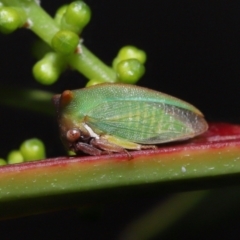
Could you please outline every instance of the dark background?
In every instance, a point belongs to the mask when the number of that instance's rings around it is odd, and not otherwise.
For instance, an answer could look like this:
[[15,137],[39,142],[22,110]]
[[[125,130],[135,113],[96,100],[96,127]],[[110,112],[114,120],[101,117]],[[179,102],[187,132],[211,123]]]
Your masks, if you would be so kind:
[[[112,60],[122,46],[131,44],[146,51],[148,57],[146,65],[146,73],[138,84],[170,94],[187,101],[198,107],[205,115],[208,121],[224,121],[234,123],[240,123],[240,113],[239,88],[240,70],[239,65],[240,61],[240,18],[239,14],[240,2],[236,0],[230,1],[147,1],[140,0],[130,1],[125,0],[106,1],[86,0],[92,11],[92,20],[83,33],[84,43],[88,48],[107,64],[111,64]],[[30,30],[20,30],[8,36],[0,35],[0,84],[41,89],[59,93],[66,89],[71,89],[83,87],[87,81],[78,72],[68,71],[63,74],[57,83],[50,87],[40,85],[32,77],[32,67],[36,60],[33,56],[31,50],[36,37]],[[62,146],[58,138],[56,123],[54,119],[25,111],[0,106],[0,135],[1,157],[5,157],[10,150],[17,148],[24,139],[35,137],[41,138],[47,145],[48,157],[63,154]],[[42,6],[52,15],[59,6],[70,1],[46,1],[42,1]],[[138,210],[143,212],[157,199],[143,199]],[[77,221],[70,213],[59,213],[61,218],[67,217],[67,222],[72,220]],[[51,215],[48,225],[58,220],[59,216]],[[125,215],[121,217],[121,224],[128,219],[125,201]],[[113,209],[121,207],[112,203],[110,210],[110,215],[114,213]],[[29,224],[35,218],[28,218],[20,221]],[[19,224],[18,219],[7,224]],[[118,227],[110,226],[114,230],[118,232]],[[109,238],[104,239],[113,239],[114,234]],[[96,237],[88,239],[99,239]]]

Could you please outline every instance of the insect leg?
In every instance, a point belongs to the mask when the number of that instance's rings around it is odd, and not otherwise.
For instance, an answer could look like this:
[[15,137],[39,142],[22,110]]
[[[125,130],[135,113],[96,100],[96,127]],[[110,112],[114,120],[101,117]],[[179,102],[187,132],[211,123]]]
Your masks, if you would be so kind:
[[141,150],[146,149],[157,149],[157,146],[153,145],[141,145],[140,144]]
[[94,155],[97,156],[102,154],[104,152],[100,150],[89,144],[81,142],[76,142],[78,143],[74,144],[73,149],[74,152],[78,152],[81,151],[85,153],[90,155]]
[[103,150],[110,152],[120,152],[124,153],[123,152],[127,154],[129,159],[132,159],[133,158],[131,154],[124,148],[120,146],[110,142],[108,140],[101,138],[98,139],[94,138],[90,141],[90,144]]

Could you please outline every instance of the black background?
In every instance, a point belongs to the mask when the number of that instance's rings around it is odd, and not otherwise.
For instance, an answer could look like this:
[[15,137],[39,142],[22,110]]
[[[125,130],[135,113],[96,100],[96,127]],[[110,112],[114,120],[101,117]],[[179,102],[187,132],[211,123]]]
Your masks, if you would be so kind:
[[[187,101],[198,107],[205,115],[208,121],[223,121],[235,123],[240,123],[239,83],[240,79],[240,20],[239,13],[240,1],[145,1],[141,0],[129,1],[125,0],[117,1],[99,1],[89,0],[86,1],[92,10],[92,18],[90,23],[83,32],[84,43],[95,54],[106,63],[110,64],[120,48],[125,45],[134,45],[146,51],[148,57],[146,65],[146,73],[138,84],[170,94]],[[59,93],[66,89],[73,89],[83,87],[87,80],[77,72],[68,71],[63,74],[57,83],[50,87],[43,86],[36,82],[32,75],[32,67],[36,60],[33,56],[31,50],[36,37],[30,30],[19,30],[8,36],[0,35],[0,80],[2,84],[41,89]],[[55,119],[24,111],[0,106],[0,151],[1,157],[5,158],[8,152],[14,148],[18,148],[19,144],[25,139],[33,137],[40,137],[47,144],[48,157],[57,156],[64,153],[58,137]],[[46,1],[42,1],[42,5],[52,16],[59,5],[70,2],[70,1]],[[152,200],[144,200],[139,208],[141,212],[149,206]],[[67,221],[76,220],[70,213],[58,213],[62,217],[67,216]],[[57,220],[59,216],[51,215],[48,225]],[[28,218],[22,221],[28,223],[35,220]],[[127,213],[122,218],[122,223],[128,218]],[[84,239],[98,239],[98,237],[90,238],[86,235]],[[118,232],[118,227],[110,226],[114,230]],[[100,239],[102,230],[98,230]],[[17,219],[11,223],[19,223]],[[114,234],[109,238],[104,239],[113,239]],[[110,209],[111,215],[115,213]],[[111,207],[116,209],[116,204]],[[38,220],[43,218],[37,216]]]

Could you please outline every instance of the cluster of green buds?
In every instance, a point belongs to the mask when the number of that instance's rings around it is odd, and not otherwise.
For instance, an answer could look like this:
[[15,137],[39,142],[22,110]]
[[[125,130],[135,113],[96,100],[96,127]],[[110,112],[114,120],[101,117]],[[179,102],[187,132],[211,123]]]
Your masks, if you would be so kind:
[[83,74],[89,80],[86,86],[89,86],[105,82],[121,82],[134,84],[141,78],[145,71],[144,64],[146,60],[146,53],[132,46],[126,46],[121,49],[112,64],[112,68],[107,66],[93,54],[83,46],[80,36],[83,30],[90,21],[91,17],[91,11],[88,5],[84,2],[79,0],[63,6],[58,9],[53,19],[43,11],[36,1],[32,0],[26,1],[21,0],[17,1],[13,0],[0,0],[0,31],[3,33],[10,33],[21,27],[27,27],[38,35],[46,43],[51,46],[45,54],[33,67],[33,74],[36,80],[42,84],[47,85],[55,83],[61,74],[69,65],[71,69],[75,69]]
[[20,146],[19,149],[14,150],[10,151],[7,157],[7,160],[0,158],[0,166],[2,165],[11,164],[20,163],[28,161],[40,160],[45,158],[45,147],[42,141],[36,138],[32,138],[32,139],[25,140]]
[[53,84],[58,79],[60,74],[66,69],[68,56],[72,54],[80,54],[81,52],[80,39],[79,35],[90,20],[91,16],[91,11],[87,4],[82,1],[75,1],[68,5],[61,6],[56,13],[54,20],[60,30],[54,34],[51,40],[51,46],[54,51],[48,53],[40,60],[34,65],[33,69],[33,73],[36,80],[43,84],[48,85]]
[[[133,46],[125,46],[120,49],[120,50],[116,58],[114,58],[112,65],[113,70],[115,71],[117,76],[117,80],[116,82],[128,83],[129,84],[134,84],[142,77],[145,72],[145,69],[144,64],[146,60],[146,54],[144,51],[137,48]],[[92,79],[87,83],[86,87],[94,85],[101,83],[104,83],[104,81],[100,79]]]

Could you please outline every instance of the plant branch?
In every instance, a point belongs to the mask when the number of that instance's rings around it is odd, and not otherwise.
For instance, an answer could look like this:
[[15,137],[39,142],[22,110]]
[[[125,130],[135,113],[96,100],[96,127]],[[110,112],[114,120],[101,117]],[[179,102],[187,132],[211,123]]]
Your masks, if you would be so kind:
[[[57,24],[35,1],[17,0],[2,0],[1,2],[8,6],[18,7],[24,10],[28,17],[29,25],[29,29],[33,31],[37,35],[51,47],[51,42],[53,37],[57,32],[61,30]],[[85,47],[81,45],[81,54],[72,54],[68,57],[69,65],[73,68],[77,70],[90,80],[96,78],[103,81],[108,82],[116,82],[117,80],[116,74],[114,70],[106,65],[98,58]]]
[[[169,189],[171,183],[174,190],[193,186],[194,190],[200,183],[207,187],[214,186],[214,182],[223,179],[224,184],[227,184],[226,178],[227,176],[235,182],[239,179],[240,167],[240,126],[227,124],[212,124],[206,134],[187,143],[171,145],[152,150],[130,152],[134,159],[129,160],[127,154],[114,154],[92,157],[94,156],[80,157],[67,157],[48,159],[41,161],[30,162],[0,167],[0,206],[4,206],[4,209],[0,209],[3,218],[5,215],[3,213],[7,203],[11,204],[17,201],[27,201],[31,198],[39,198],[39,201],[44,201],[45,197],[54,198],[54,204],[50,201],[49,209],[67,207],[69,203],[72,207],[72,202],[67,201],[61,202],[56,200],[56,195],[60,198],[69,196],[72,194],[80,194],[82,201],[77,200],[78,203],[89,202],[92,194],[102,195],[106,189],[115,190],[122,187],[134,189],[138,186],[149,189],[153,186],[156,192],[156,183],[162,190]],[[43,210],[46,206],[38,206],[38,211]],[[30,212],[36,211],[33,207]],[[22,215],[24,210],[19,209]],[[96,202],[96,197],[92,199]],[[10,214],[8,210],[5,214]],[[106,196],[109,198],[109,192]],[[101,192],[97,193],[99,189]]]

